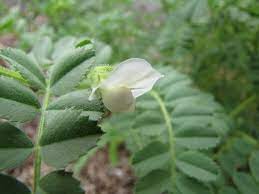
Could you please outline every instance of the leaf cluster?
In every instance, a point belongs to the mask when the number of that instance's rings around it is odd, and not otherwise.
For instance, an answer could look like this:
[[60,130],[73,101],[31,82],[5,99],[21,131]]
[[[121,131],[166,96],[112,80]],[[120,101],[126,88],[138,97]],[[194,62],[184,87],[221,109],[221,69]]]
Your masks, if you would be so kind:
[[[33,193],[47,194],[82,193],[78,181],[73,178],[71,173],[64,172],[64,168],[84,154],[95,145],[102,132],[97,124],[104,110],[100,98],[90,102],[88,98],[90,91],[86,89],[78,90],[77,86],[94,65],[95,57],[95,52],[91,44],[87,44],[77,48],[77,40],[68,37],[53,43],[49,37],[43,37],[40,41],[36,43],[30,53],[28,54],[18,49],[8,48],[0,50],[0,58],[4,60],[7,64],[8,68],[1,67],[0,78],[0,170],[12,169],[19,166],[34,152],[34,181]],[[0,174],[0,185],[1,191],[9,194],[20,193],[29,193],[29,189],[19,181],[7,175]],[[20,127],[26,122],[29,122],[36,119],[38,121],[37,136],[35,142],[26,135]],[[41,159],[48,165],[58,170],[52,172],[39,180],[41,168]]]

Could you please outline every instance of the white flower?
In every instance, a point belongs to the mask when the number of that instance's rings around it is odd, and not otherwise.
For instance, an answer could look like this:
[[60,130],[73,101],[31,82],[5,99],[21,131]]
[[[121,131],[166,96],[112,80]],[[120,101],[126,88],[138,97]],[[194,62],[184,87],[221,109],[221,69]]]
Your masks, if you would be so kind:
[[148,62],[143,59],[135,58],[131,58],[121,63],[111,72],[107,78],[102,81],[98,86],[93,88],[89,100],[93,99],[95,92],[99,89],[101,93],[103,102],[107,109],[108,109],[112,112],[122,112],[133,111],[135,107],[135,99],[140,96],[152,89],[154,85],[163,75],[154,69],[152,67]]

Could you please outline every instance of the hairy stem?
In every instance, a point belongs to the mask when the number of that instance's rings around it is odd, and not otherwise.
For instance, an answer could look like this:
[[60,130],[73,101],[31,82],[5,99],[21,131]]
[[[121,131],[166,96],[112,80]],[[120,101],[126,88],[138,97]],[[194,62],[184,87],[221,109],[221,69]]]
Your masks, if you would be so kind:
[[231,135],[233,136],[228,137],[227,141],[225,141],[225,143],[221,145],[220,149],[214,154],[213,158],[216,160],[218,160],[221,153],[228,149],[232,146],[233,146],[233,143],[236,138],[240,138],[247,141],[248,142],[252,145],[257,147],[258,149],[259,147],[259,143],[254,137],[250,136],[245,133],[241,131],[236,131]]
[[39,126],[37,132],[37,137],[35,145],[35,155],[34,168],[33,193],[34,194],[36,193],[37,187],[40,179],[41,173],[41,153],[40,140],[43,133],[45,122],[45,113],[49,102],[50,92],[50,88],[49,83],[48,81],[47,86],[45,93],[43,104],[41,110],[41,114]]
[[256,99],[256,95],[254,95],[250,97],[245,100],[238,105],[229,115],[233,118],[235,118],[237,116],[243,111],[247,108],[247,106],[254,102]]
[[174,183],[175,179],[175,177],[174,179],[175,173],[175,164],[174,162],[176,157],[175,156],[175,137],[171,121],[170,115],[165,105],[165,104],[162,99],[157,92],[153,91],[150,92],[150,93],[152,97],[156,98],[155,99],[158,103],[162,112],[163,116],[164,117],[168,132],[169,138],[170,152],[171,152],[170,154],[172,158],[171,169],[171,178]]

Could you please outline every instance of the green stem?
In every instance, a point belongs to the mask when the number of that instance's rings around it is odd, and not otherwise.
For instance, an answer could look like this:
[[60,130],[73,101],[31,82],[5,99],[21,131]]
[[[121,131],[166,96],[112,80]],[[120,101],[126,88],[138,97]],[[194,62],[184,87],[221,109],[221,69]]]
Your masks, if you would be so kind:
[[117,139],[113,139],[110,143],[109,148],[109,158],[111,162],[112,166],[116,166],[119,160],[118,155],[118,147],[120,143]]
[[218,160],[221,153],[222,153],[226,150],[230,148],[232,145],[233,147],[233,143],[236,138],[240,138],[247,141],[248,142],[252,145],[258,148],[259,148],[259,142],[254,138],[241,131],[236,131],[233,135],[227,138],[227,142],[226,140],[225,143],[221,145],[220,149],[214,154],[213,158],[216,160]]
[[40,140],[43,133],[45,122],[45,113],[49,102],[50,94],[50,90],[49,81],[47,84],[46,92],[45,90],[45,95],[41,111],[41,114],[39,126],[37,132],[37,137],[35,147],[35,153],[34,170],[34,178],[33,189],[33,193],[31,194],[35,194],[38,186],[41,174],[41,153]]
[[252,137],[254,136],[251,136],[241,131],[237,131],[236,134],[238,136],[250,143],[250,144],[255,146],[259,146],[259,142],[254,138]]
[[150,92],[150,93],[152,97],[156,98],[155,99],[158,103],[163,114],[167,128],[169,137],[169,143],[172,160],[171,167],[171,178],[174,183],[175,179],[174,177],[175,175],[175,164],[174,162],[176,157],[175,156],[175,137],[173,129],[171,122],[170,114],[169,113],[166,108],[165,104],[162,99],[157,92],[153,91]]
[[247,108],[247,106],[256,100],[256,95],[254,95],[250,97],[245,100],[238,105],[229,115],[233,118],[235,118],[237,116],[243,111]]

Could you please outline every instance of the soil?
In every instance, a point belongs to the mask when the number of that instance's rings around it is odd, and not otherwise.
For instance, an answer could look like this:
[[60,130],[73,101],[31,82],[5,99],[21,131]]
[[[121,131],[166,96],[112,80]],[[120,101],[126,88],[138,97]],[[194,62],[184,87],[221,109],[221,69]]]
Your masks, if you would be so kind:
[[133,190],[136,179],[131,165],[129,163],[130,152],[126,149],[124,145],[119,146],[117,156],[119,160],[116,166],[112,165],[109,159],[109,151],[108,146],[98,150],[88,161],[86,165],[82,168],[80,176],[81,181],[82,185],[86,192],[86,194],[133,194]]
[[[7,47],[14,47],[16,45],[17,41],[17,37],[13,34],[9,33],[10,34],[1,35],[0,38],[0,49]],[[5,67],[7,66],[5,62],[4,61],[0,59],[0,66],[4,66]]]
[[0,43],[1,47],[11,47],[15,46],[17,42],[17,38],[14,34],[10,33],[3,35],[0,36]]

